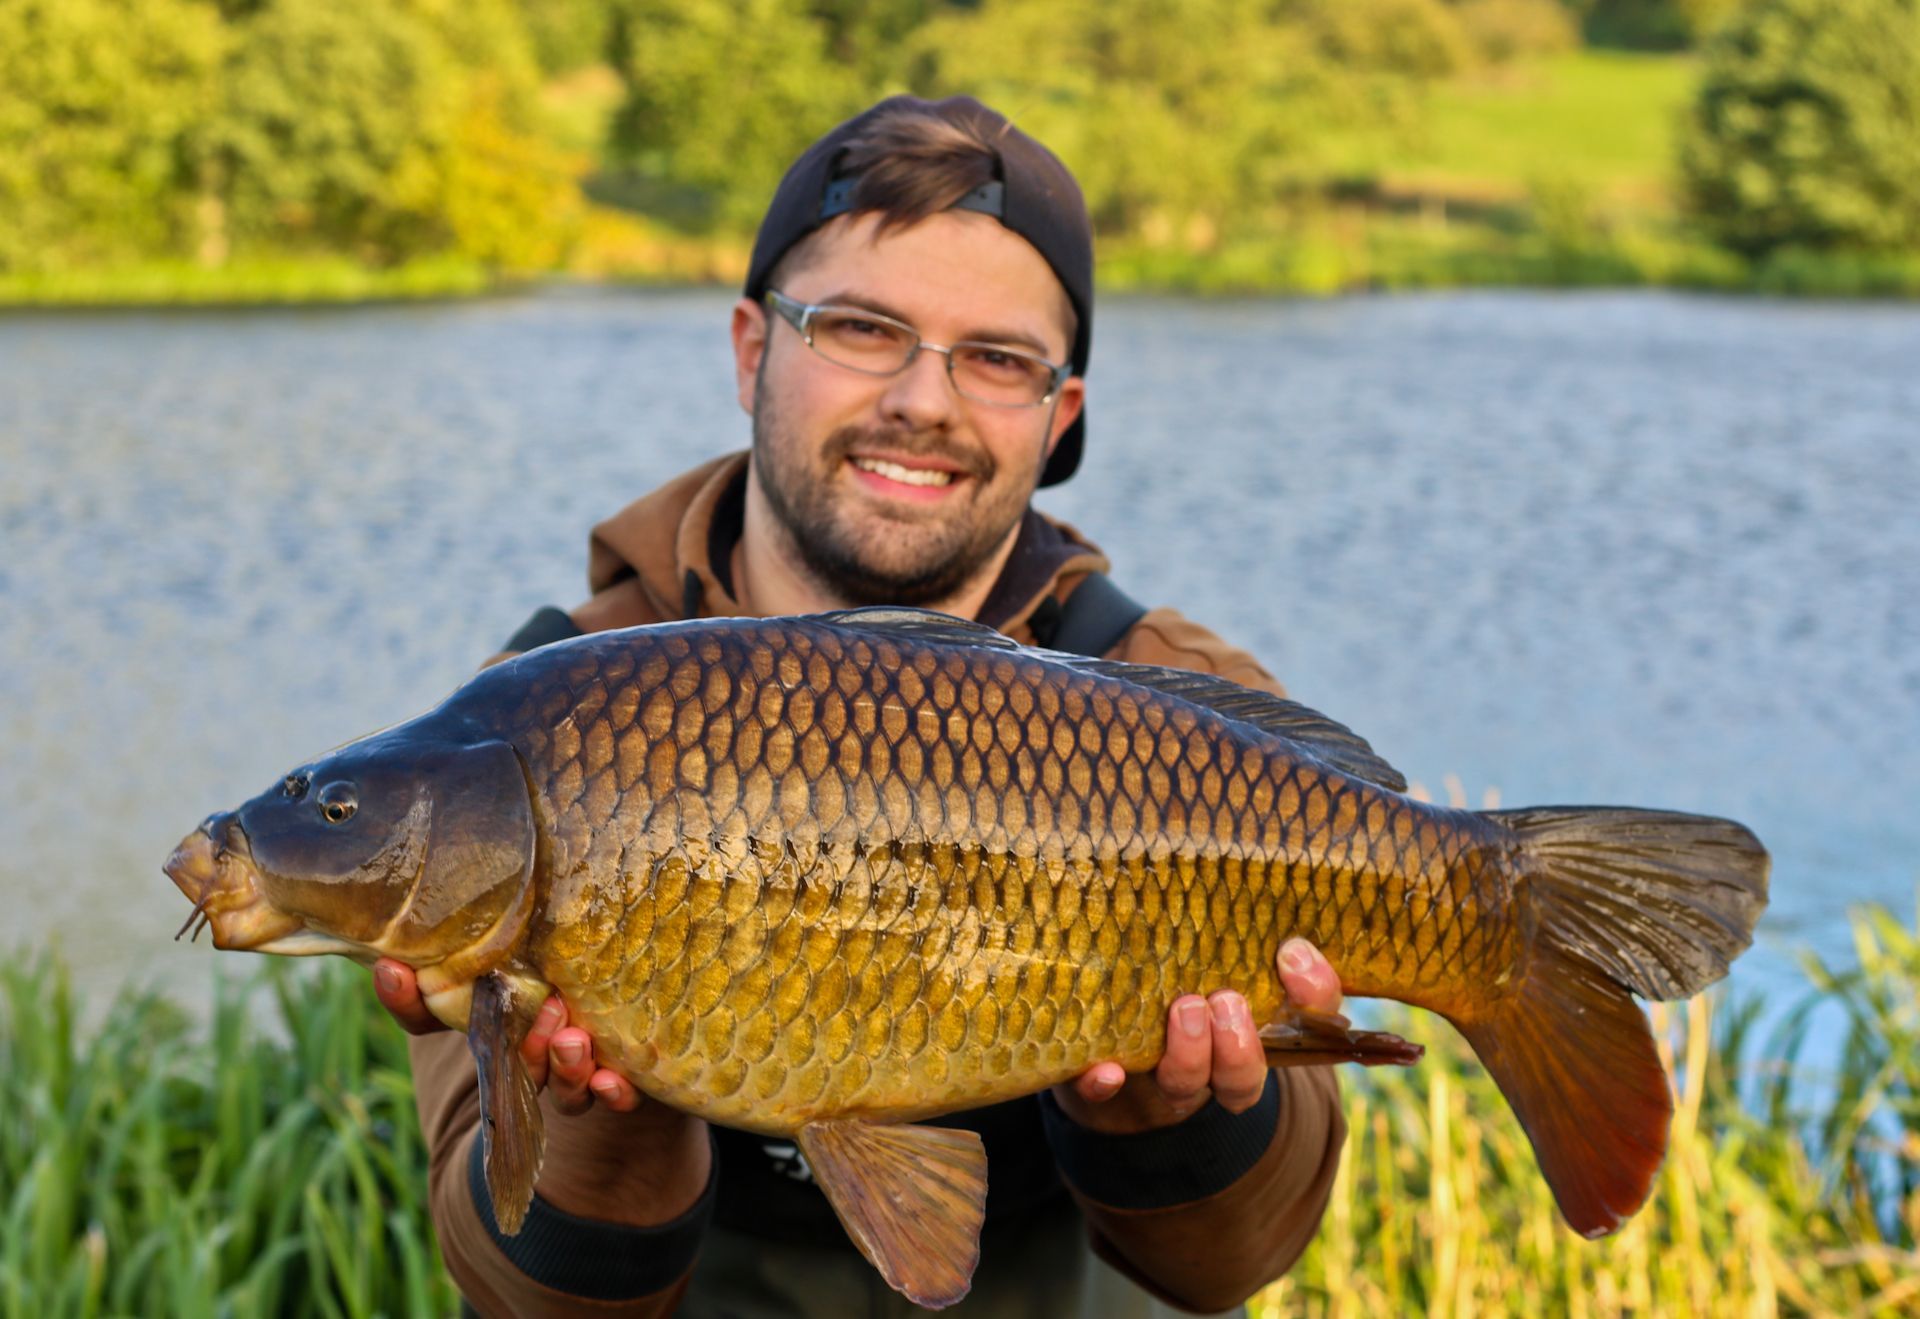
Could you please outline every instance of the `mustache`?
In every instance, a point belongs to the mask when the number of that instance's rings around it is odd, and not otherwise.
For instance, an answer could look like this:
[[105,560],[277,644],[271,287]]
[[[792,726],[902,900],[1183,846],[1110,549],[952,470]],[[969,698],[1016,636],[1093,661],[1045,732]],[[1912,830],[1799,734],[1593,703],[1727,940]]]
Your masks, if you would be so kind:
[[901,427],[874,427],[844,426],[832,432],[824,447],[824,457],[835,467],[861,448],[882,448],[910,457],[936,459],[983,483],[990,481],[997,472],[997,463],[986,451],[963,449],[938,432],[918,431]]

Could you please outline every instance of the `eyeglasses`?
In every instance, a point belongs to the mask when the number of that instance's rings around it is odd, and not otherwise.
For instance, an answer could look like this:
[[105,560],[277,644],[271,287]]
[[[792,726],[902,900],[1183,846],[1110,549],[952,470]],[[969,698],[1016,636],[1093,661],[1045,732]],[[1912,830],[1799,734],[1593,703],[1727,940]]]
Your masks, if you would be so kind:
[[997,344],[965,340],[946,347],[925,342],[912,327],[886,316],[856,307],[802,303],[778,291],[768,290],[766,304],[791,325],[817,354],[838,365],[873,376],[891,376],[905,370],[922,350],[944,354],[951,383],[959,395],[978,402],[1000,407],[1035,407],[1049,402],[1072,372],[1071,365],[1055,364],[1029,352]]

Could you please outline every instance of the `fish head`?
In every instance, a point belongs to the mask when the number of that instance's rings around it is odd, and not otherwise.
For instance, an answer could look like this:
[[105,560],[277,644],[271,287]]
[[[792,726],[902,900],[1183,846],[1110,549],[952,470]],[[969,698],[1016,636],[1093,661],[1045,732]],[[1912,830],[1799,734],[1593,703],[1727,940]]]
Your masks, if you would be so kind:
[[288,772],[275,785],[233,811],[214,814],[180,842],[163,869],[211,926],[215,947],[294,955],[341,953],[366,963],[389,955],[421,967],[500,940],[503,923],[524,923],[535,863],[536,841],[528,782],[517,754],[503,742],[443,740],[410,733],[403,727],[344,747]]

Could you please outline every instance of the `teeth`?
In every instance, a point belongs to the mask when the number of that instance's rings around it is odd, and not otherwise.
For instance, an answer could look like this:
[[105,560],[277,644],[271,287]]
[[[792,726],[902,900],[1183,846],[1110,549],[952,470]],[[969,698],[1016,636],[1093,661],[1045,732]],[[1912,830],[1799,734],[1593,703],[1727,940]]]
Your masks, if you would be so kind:
[[951,484],[952,474],[944,471],[921,469],[912,469],[882,460],[860,457],[855,457],[852,462],[859,468],[901,483],[926,487],[943,486]]

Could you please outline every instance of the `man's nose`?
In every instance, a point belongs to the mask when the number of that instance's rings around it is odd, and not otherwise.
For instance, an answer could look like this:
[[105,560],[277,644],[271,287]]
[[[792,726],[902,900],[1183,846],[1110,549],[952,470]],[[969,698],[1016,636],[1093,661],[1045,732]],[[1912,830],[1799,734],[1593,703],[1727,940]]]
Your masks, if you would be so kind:
[[879,404],[886,419],[915,430],[946,429],[954,424],[959,404],[948,373],[947,359],[943,353],[921,349],[904,370],[889,379]]

